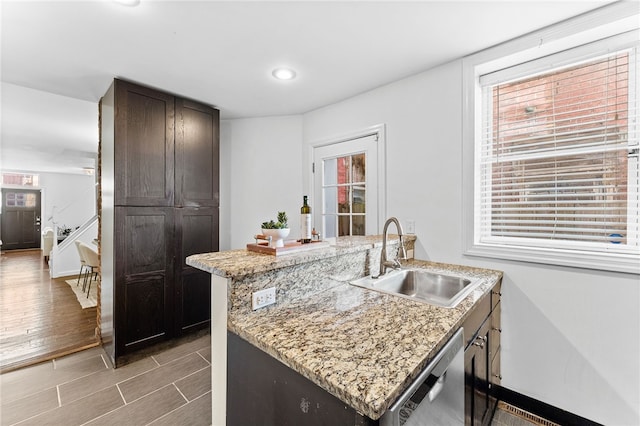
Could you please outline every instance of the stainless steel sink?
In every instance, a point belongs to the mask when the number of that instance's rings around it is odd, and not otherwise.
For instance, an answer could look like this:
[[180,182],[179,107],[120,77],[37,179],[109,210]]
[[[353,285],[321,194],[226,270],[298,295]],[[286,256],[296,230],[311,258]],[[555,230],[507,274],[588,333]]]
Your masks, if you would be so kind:
[[448,308],[453,308],[478,286],[480,280],[470,280],[465,278],[431,272],[424,269],[404,269],[400,270],[393,270],[378,278],[366,277],[350,282],[353,285],[414,300],[421,302]]

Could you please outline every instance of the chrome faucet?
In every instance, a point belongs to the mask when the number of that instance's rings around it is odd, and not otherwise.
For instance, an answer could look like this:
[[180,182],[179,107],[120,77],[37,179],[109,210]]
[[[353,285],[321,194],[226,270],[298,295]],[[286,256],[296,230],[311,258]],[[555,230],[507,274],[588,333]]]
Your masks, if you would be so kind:
[[[406,260],[406,252],[403,241],[403,231],[400,223],[396,217],[390,217],[384,224],[381,256],[380,261],[380,270],[378,276],[373,276],[373,278],[378,278],[386,273],[387,268],[400,269],[401,267],[400,260]],[[398,232],[399,242],[398,252],[395,260],[387,260],[387,254],[386,250],[387,240],[387,235],[388,227],[392,222],[395,223]]]

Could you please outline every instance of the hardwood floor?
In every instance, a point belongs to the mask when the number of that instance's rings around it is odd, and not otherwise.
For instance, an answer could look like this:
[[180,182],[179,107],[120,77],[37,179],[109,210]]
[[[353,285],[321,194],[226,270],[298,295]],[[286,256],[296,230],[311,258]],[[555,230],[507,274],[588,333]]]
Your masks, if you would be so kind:
[[88,348],[99,343],[95,333],[97,325],[96,308],[82,309],[73,292],[65,282],[65,278],[50,279],[48,266],[44,261],[39,250],[28,251],[3,251],[0,257],[0,373],[2,373]]

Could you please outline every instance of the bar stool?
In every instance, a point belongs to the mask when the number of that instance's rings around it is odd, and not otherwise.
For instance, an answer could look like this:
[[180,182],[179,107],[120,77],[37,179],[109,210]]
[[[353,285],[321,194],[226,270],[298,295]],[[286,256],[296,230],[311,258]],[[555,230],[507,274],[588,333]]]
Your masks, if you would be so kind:
[[100,270],[99,256],[97,252],[87,245],[81,242],[79,246],[81,252],[85,260],[85,266],[90,270],[87,272],[85,272],[85,276],[83,284],[83,291],[87,290],[87,299],[89,296],[91,282],[93,278],[94,273],[97,281]]

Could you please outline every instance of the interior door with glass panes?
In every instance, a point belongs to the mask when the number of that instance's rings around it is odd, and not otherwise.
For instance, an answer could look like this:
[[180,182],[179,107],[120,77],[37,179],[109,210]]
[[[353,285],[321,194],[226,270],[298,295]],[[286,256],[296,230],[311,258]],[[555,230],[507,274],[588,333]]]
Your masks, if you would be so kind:
[[314,148],[314,191],[316,208],[314,210],[314,226],[319,229],[325,239],[354,235],[372,235],[378,233],[378,181],[377,134]]

